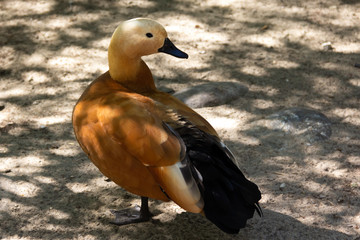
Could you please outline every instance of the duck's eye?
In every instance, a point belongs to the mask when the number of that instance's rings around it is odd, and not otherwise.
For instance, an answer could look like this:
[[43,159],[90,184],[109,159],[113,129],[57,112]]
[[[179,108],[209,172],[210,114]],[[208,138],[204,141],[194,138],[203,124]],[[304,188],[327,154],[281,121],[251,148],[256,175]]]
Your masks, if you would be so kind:
[[151,33],[146,33],[146,35],[148,38],[152,38],[153,36],[153,34]]

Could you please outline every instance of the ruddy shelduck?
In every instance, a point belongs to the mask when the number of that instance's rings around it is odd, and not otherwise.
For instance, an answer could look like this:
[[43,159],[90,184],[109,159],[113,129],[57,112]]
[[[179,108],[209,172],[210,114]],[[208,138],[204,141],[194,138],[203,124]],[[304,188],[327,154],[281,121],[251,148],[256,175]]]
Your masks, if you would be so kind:
[[159,91],[155,86],[152,74],[145,62],[140,58],[143,56],[163,52],[179,58],[188,58],[187,54],[178,49],[169,39],[163,26],[153,20],[141,18],[124,21],[118,26],[112,36],[108,51],[109,70],[100,76],[89,85],[78,101],[73,112],[73,126],[76,137],[83,150],[104,175],[126,190],[141,197],[141,207],[137,214],[127,214],[127,210],[116,211],[114,223],[120,225],[137,222],[148,221],[151,217],[148,206],[148,198],[174,202],[187,211],[202,214],[222,230],[228,233],[238,233],[240,228],[244,227],[248,219],[252,218],[255,210],[261,215],[261,209],[258,202],[262,196],[256,184],[246,179],[237,166],[234,156],[220,139],[213,127],[200,115],[170,94]]

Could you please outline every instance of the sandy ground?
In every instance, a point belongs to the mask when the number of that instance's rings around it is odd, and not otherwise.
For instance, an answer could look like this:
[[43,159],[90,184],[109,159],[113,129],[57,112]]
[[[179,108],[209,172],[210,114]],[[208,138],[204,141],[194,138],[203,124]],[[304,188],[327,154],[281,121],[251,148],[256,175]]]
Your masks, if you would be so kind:
[[[360,3],[356,0],[308,0],[304,1],[258,0],[145,1],[137,0],[114,1],[79,0],[73,1],[40,1],[2,0],[0,4],[0,231],[1,239],[360,239],[360,68],[353,66],[360,63]],[[173,42],[191,56],[187,61],[162,54],[145,58],[157,80],[157,85],[177,90],[208,82],[234,81],[245,85],[250,89],[246,95],[225,105],[196,110],[212,123],[237,157],[242,170],[253,181],[258,184],[262,192],[263,218],[255,216],[239,234],[234,236],[223,233],[201,216],[185,212],[174,204],[151,201],[151,210],[155,216],[151,222],[120,227],[109,224],[110,210],[131,206],[140,203],[138,198],[105,179],[89,161],[76,142],[71,125],[72,108],[82,92],[91,81],[107,69],[107,48],[112,32],[120,21],[140,16],[156,19],[166,27]],[[295,135],[274,133],[262,125],[262,118],[288,107],[305,107],[323,112],[332,122],[332,135],[329,140],[308,144]],[[322,46],[331,41],[331,47]]]

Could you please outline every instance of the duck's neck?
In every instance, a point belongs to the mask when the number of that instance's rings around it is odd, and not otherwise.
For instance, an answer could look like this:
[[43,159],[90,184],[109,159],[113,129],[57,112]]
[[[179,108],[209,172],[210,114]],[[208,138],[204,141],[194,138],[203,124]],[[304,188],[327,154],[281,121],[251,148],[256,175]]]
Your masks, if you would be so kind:
[[116,81],[120,83],[127,88],[135,92],[147,92],[156,90],[153,78],[150,70],[144,61],[140,58],[130,58],[123,54],[119,50],[111,49],[110,45],[108,57],[109,59],[109,68],[110,76]]

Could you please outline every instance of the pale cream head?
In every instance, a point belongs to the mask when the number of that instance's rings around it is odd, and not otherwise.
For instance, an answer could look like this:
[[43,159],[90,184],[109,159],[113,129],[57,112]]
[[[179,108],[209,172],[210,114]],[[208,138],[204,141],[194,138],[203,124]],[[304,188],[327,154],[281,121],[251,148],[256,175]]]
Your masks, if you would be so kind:
[[165,38],[167,38],[167,33],[163,26],[157,22],[153,20],[144,18],[136,18],[124,22],[119,25],[112,36],[111,45],[116,46],[117,50],[123,53],[129,58],[138,58],[142,56],[153,54],[158,52],[158,49],[164,45]]
[[150,71],[146,65],[141,59],[142,56],[148,55],[160,52],[166,53],[179,58],[188,58],[188,55],[180,50],[171,42],[167,36],[167,33],[163,26],[154,20],[143,18],[136,18],[124,22],[119,25],[113,34],[108,50],[109,72],[112,78],[117,81],[127,82],[132,81],[138,81],[137,85],[141,76],[143,82],[148,81],[148,85],[154,87],[153,79]]

